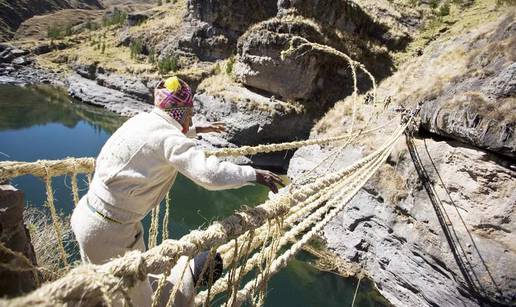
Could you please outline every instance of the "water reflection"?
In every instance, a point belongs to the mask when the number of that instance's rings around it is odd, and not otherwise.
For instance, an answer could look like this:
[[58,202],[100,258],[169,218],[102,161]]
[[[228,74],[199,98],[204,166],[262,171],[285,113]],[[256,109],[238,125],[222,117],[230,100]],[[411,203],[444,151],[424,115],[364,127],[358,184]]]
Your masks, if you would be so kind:
[[69,128],[75,128],[80,121],[86,121],[99,133],[102,129],[112,134],[126,119],[115,114],[111,114],[100,108],[84,104],[76,101],[71,98],[64,89],[57,88],[47,85],[40,85],[25,87],[21,87],[13,85],[0,85],[0,130],[29,128],[35,125],[41,125],[51,123],[59,123]]

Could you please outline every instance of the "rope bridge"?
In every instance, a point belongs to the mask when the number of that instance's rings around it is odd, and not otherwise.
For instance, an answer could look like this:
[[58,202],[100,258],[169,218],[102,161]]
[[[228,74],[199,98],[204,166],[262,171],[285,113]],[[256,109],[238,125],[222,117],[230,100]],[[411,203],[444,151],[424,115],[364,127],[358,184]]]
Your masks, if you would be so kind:
[[[224,275],[215,282],[211,281],[205,286],[196,285],[195,305],[209,305],[218,294],[225,293],[226,306],[239,306],[247,301],[255,305],[263,305],[268,282],[272,276],[280,270],[333,218],[337,215],[384,163],[411,121],[408,116],[376,151],[342,169],[319,176],[310,176],[315,169],[327,163],[329,159],[337,159],[343,148],[364,135],[379,130],[383,127],[353,132],[356,104],[356,69],[362,69],[371,78],[374,90],[376,86],[373,78],[360,63],[329,47],[311,43],[298,37],[300,44],[287,50],[282,56],[291,56],[303,49],[316,50],[336,55],[346,60],[351,68],[354,82],[352,125],[346,134],[328,138],[235,148],[228,148],[207,152],[208,155],[225,156],[251,155],[292,149],[310,145],[340,145],[338,155],[330,155],[304,176],[273,197],[262,204],[236,213],[222,220],[214,222],[204,230],[194,230],[178,240],[168,239],[168,218],[170,207],[168,194],[165,203],[165,212],[162,223],[162,243],[157,242],[160,206],[152,210],[149,237],[149,248],[146,252],[133,251],[102,265],[81,265],[71,268],[61,239],[58,243],[62,264],[69,270],[63,277],[43,285],[27,295],[9,300],[0,300],[0,305],[18,306],[35,305],[49,306],[69,304],[95,305],[101,303],[112,305],[115,297],[131,305],[127,291],[150,273],[163,274],[154,295],[152,306],[158,306],[167,276],[180,257],[185,256],[190,259],[202,251],[208,250],[211,254],[220,253],[224,264]],[[39,161],[31,163],[17,162],[0,162],[0,181],[28,174],[43,178],[46,184],[47,200],[57,238],[62,238],[60,221],[55,209],[51,181],[52,176],[71,175],[71,187],[74,203],[79,201],[77,174],[86,174],[90,180],[95,162],[93,158],[69,158],[57,161]],[[183,286],[179,283],[174,285],[166,306],[172,306],[178,290]],[[214,268],[207,262],[203,271]],[[38,270],[28,265],[24,270]],[[10,253],[18,258],[24,256]],[[244,279],[249,281],[242,285]]]

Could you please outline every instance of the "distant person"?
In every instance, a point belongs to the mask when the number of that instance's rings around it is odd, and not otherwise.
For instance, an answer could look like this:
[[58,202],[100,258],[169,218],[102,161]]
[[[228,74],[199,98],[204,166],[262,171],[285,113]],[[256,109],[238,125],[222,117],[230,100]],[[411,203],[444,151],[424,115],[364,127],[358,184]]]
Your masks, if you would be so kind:
[[[111,136],[103,147],[96,161],[95,173],[88,192],[80,201],[73,213],[71,221],[73,231],[79,244],[82,261],[86,263],[102,264],[131,250],[145,251],[142,220],[152,209],[160,204],[173,184],[178,172],[187,177],[197,184],[211,190],[219,190],[237,188],[254,181],[266,186],[276,194],[278,185],[282,184],[281,179],[272,172],[220,161],[214,156],[207,157],[191,138],[195,137],[197,133],[220,132],[225,130],[223,123],[216,123],[205,126],[191,127],[193,111],[193,95],[189,86],[177,77],[172,77],[156,86],[154,101],[155,107],[150,113],[141,113],[128,120]],[[191,263],[183,282],[181,301],[175,305],[190,305],[194,294],[195,284],[204,282],[207,277],[199,275],[204,263],[209,257],[204,253],[195,258]],[[130,292],[130,297],[134,306],[150,306],[152,291],[149,281],[139,282]],[[170,281],[174,283],[178,280],[186,261],[184,256],[173,270]],[[219,254],[211,262],[215,263],[216,276],[209,277],[216,280],[222,272],[222,261]]]

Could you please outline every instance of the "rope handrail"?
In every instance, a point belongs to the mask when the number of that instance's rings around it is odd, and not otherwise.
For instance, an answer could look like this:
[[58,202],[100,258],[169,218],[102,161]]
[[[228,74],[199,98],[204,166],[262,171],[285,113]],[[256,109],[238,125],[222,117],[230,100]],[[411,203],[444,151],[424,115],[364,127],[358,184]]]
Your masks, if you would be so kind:
[[39,177],[46,177],[48,176],[53,177],[73,173],[90,173],[94,171],[95,159],[93,158],[68,158],[60,160],[39,160],[34,162],[4,161],[0,162],[0,181],[9,179],[25,175],[31,175]]
[[[310,214],[304,219],[302,223],[297,225],[283,235],[279,244],[279,248],[288,243],[293,238],[302,232],[306,230],[313,221],[322,216],[333,207],[339,198],[337,196],[330,201],[326,201],[333,195],[351,191],[358,185],[362,186],[361,183],[364,179],[376,166],[381,164],[384,154],[371,161],[369,165],[364,165],[364,172],[355,172],[352,176],[343,178],[343,181],[336,183],[331,187],[332,191],[328,191],[328,196],[320,199],[304,207],[298,205],[292,209],[296,208],[299,210],[291,210],[292,214],[283,222],[286,226],[291,225],[300,218],[317,207],[316,211]],[[215,295],[225,290],[227,286],[228,280],[227,276],[224,276],[215,283],[211,289],[211,295]],[[245,275],[251,271],[258,261],[258,257],[256,254],[237,270],[239,275],[242,270]],[[203,291],[196,296],[196,303],[200,304],[206,299],[207,291]],[[230,262],[236,260],[227,256],[224,260]],[[258,244],[253,244],[251,249],[256,248]],[[234,248],[234,244],[228,248]],[[324,206],[319,206],[324,203]],[[257,243],[261,242],[258,239]],[[220,246],[218,251],[221,251]],[[228,252],[226,254],[232,254]]]
[[[14,178],[25,175],[32,175],[38,177],[44,177],[49,176],[54,177],[68,174],[93,173],[95,166],[95,158],[88,157],[82,158],[74,158],[71,157],[59,160],[40,160],[32,162],[10,161],[0,161],[0,181]],[[345,134],[337,136],[324,138],[262,145],[252,146],[244,146],[237,148],[227,148],[204,151],[208,155],[213,155],[218,157],[246,155],[254,155],[260,153],[267,153],[297,148],[310,145],[322,145],[344,140],[377,131],[387,126],[382,124],[381,126],[351,134]]]

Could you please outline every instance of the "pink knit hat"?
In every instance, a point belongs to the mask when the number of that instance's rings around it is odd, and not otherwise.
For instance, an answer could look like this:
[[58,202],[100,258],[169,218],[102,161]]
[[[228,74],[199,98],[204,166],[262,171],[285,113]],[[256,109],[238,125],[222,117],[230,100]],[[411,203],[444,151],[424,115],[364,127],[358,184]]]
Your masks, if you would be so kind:
[[186,117],[187,112],[193,109],[193,97],[191,89],[187,83],[179,79],[180,83],[180,87],[173,92],[164,87],[164,83],[162,80],[154,90],[154,105],[162,110],[166,112],[173,118],[182,125]]

